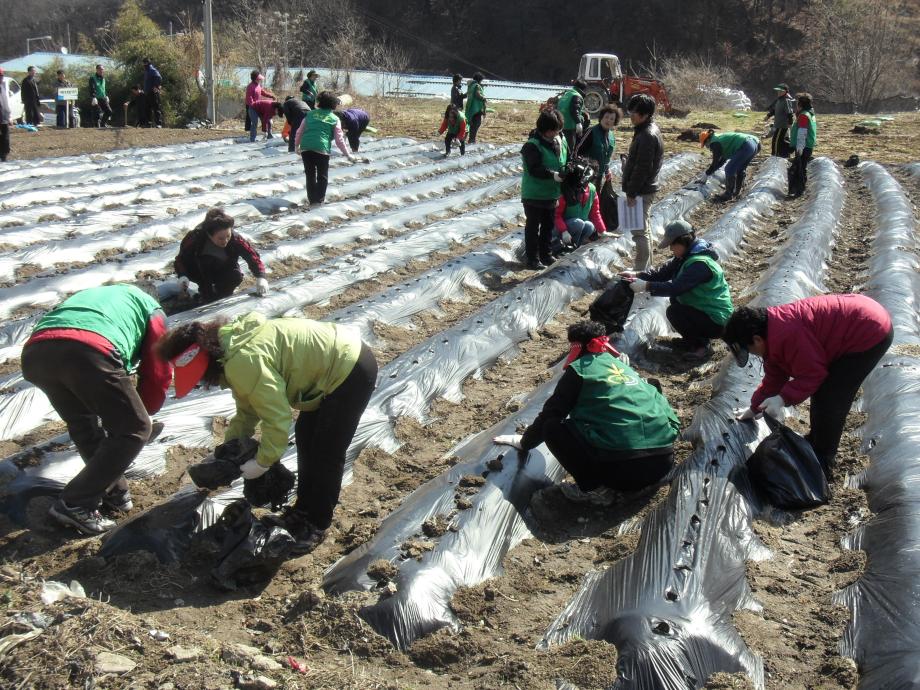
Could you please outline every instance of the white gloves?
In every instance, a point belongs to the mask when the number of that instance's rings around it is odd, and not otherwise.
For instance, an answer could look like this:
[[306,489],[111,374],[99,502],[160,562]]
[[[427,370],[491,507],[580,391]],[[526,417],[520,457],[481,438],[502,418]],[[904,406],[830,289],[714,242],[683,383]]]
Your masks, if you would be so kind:
[[575,132],[577,137],[581,137],[581,136],[583,132],[583,125],[580,123],[576,125]]
[[269,285],[267,279],[263,277],[261,277],[256,280],[256,292],[258,296],[263,297],[267,295],[269,291]]
[[741,411],[736,411],[736,418],[740,421],[753,420],[760,414],[749,407]]
[[563,181],[563,178],[558,171],[553,171],[552,175],[555,182],[560,183]]
[[187,276],[180,276],[178,280],[178,286],[182,294],[187,294],[189,290],[190,280]]
[[510,435],[500,435],[493,438],[493,443],[497,445],[506,445],[514,448],[518,450],[523,450],[521,443],[522,435],[512,434]]
[[256,479],[266,473],[269,468],[263,467],[253,458],[244,463],[241,467],[241,472],[244,479],[251,480]]
[[784,410],[785,404],[781,395],[775,395],[763,401],[760,407],[761,411],[769,415],[775,419],[780,420],[784,419]]
[[629,283],[630,287],[634,293],[638,293],[646,291],[648,285],[647,281],[638,278]]
[[638,272],[634,271],[623,271],[619,273],[618,272],[618,276],[624,278],[628,280],[633,280],[637,279]]
[[571,235],[567,230],[560,234],[563,244],[568,245],[573,245],[573,240]]
[[95,97],[94,96],[91,100],[91,106],[94,107],[98,106],[98,99]]

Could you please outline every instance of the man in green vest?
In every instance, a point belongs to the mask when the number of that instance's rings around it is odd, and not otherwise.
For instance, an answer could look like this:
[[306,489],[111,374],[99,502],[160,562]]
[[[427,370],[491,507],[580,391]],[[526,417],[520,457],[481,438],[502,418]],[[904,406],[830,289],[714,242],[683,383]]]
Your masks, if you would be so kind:
[[484,77],[481,73],[477,72],[469,82],[466,96],[465,117],[469,127],[469,144],[475,144],[478,131],[485,116],[486,110],[486,100],[483,83]]
[[[683,351],[683,359],[692,362],[701,362],[711,355],[710,340],[721,336],[733,309],[730,290],[718,261],[718,256],[710,243],[696,237],[692,226],[684,220],[676,220],[666,226],[664,238],[658,248],[670,247],[674,257],[660,267],[641,272],[622,272],[621,276],[631,281],[630,286],[634,292],[648,291],[654,296],[666,296],[671,298],[671,303],[666,312],[667,318],[682,339],[673,344]],[[660,354],[659,350],[651,349],[650,355]]]
[[709,148],[712,154],[712,162],[705,172],[704,180],[724,165],[725,169],[724,193],[715,199],[719,201],[727,201],[738,196],[742,189],[746,175],[746,168],[761,149],[760,140],[755,136],[747,133],[731,132],[716,133],[711,129],[700,133],[700,145]]
[[493,438],[496,444],[511,446],[519,450],[526,460],[526,453],[543,443],[575,480],[574,484],[562,483],[559,488],[565,497],[575,502],[609,505],[617,498],[616,492],[634,492],[655,484],[669,472],[673,464],[673,444],[679,433],[679,422],[675,413],[659,389],[645,381],[627,364],[610,344],[603,325],[592,321],[581,321],[568,328],[570,350],[562,377],[541,411],[522,435],[504,435]]
[[587,83],[581,79],[577,79],[572,82],[572,87],[562,94],[559,100],[558,107],[563,117],[563,133],[570,151],[574,151],[576,143],[581,137],[583,129],[583,119],[584,97],[587,90]]
[[91,108],[94,114],[94,118],[98,128],[106,128],[112,116],[112,111],[109,98],[107,94],[107,85],[103,66],[100,64],[95,65],[95,74],[91,75],[89,79],[89,88]]
[[316,81],[319,75],[315,70],[310,70],[300,88],[302,99],[311,109],[315,108],[318,91],[316,84]]
[[86,467],[64,487],[59,500],[50,508],[50,516],[91,536],[111,530],[116,523],[100,513],[100,506],[112,512],[128,512],[133,506],[124,473],[150,438],[152,427],[149,415],[160,410],[172,377],[172,366],[155,355],[153,350],[166,330],[165,317],[156,300],[134,285],[109,285],[80,291],[49,312],[38,322],[22,353],[22,376],[46,394],[68,429],[71,438]]
[[798,197],[804,193],[807,181],[807,166],[812,157],[814,148],[816,144],[817,125],[812,103],[812,96],[808,93],[799,93],[796,99],[796,112],[791,131],[791,141],[795,149],[795,158],[792,164],[789,177],[789,196]]

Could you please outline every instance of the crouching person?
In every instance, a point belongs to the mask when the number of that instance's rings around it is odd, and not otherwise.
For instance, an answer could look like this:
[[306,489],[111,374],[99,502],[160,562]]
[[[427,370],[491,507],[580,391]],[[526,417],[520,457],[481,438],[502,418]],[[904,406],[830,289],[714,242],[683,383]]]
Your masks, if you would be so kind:
[[297,540],[293,552],[303,554],[313,550],[324,538],[338,500],[347,450],[376,384],[377,364],[372,351],[353,330],[332,324],[299,318],[266,319],[254,311],[228,323],[222,320],[186,323],[168,332],[158,349],[161,357],[174,363],[176,396],[181,398],[200,382],[231,388],[237,410],[225,434],[225,441],[250,438],[261,423],[261,442],[256,456],[241,466],[243,478],[250,480],[257,479],[282,457],[287,448],[292,408],[299,411],[295,425],[298,466],[297,501],[269,520],[287,530]]
[[561,484],[561,490],[566,497],[577,502],[610,503],[615,497],[613,491],[636,491],[657,483],[669,472],[673,463],[673,444],[678,435],[679,423],[675,413],[659,390],[645,381],[627,364],[620,360],[604,334],[604,325],[595,322],[583,321],[568,327],[568,339],[571,346],[564,374],[540,413],[522,436],[496,436],[495,442],[528,451],[543,443],[575,480],[575,484]]
[[[113,528],[116,522],[100,513],[100,507],[112,512],[128,512],[134,507],[124,474],[151,436],[152,423],[148,415],[159,411],[172,377],[171,366],[154,355],[154,348],[166,330],[165,317],[157,301],[134,285],[110,285],[80,291],[46,314],[37,324],[22,353],[22,376],[44,392],[66,425],[85,466],[64,488],[60,498],[49,510],[51,517],[88,535],[101,534]],[[136,372],[137,384],[131,380]]]
[[676,220],[666,226],[664,237],[658,248],[670,248],[673,257],[660,267],[641,272],[623,271],[620,276],[632,281],[629,285],[635,293],[649,291],[653,296],[670,297],[671,303],[666,312],[670,324],[682,338],[675,344],[684,351],[683,359],[693,362],[703,361],[711,355],[710,340],[721,337],[724,327],[732,313],[733,306],[729,288],[718,260],[718,255],[710,243],[696,237],[692,226],[684,220]]
[[600,212],[600,203],[595,185],[591,182],[596,172],[586,159],[579,158],[575,163],[571,170],[565,177],[561,186],[562,192],[557,202],[555,214],[555,226],[557,233],[552,245],[554,253],[558,253],[564,245],[577,248],[586,243],[597,239],[598,235],[606,232],[606,226]]

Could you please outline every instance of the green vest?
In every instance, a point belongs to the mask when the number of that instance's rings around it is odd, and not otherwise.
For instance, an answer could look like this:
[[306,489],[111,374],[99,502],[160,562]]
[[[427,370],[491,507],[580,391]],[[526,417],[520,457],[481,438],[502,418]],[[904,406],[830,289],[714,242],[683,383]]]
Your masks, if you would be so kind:
[[[561,192],[560,184],[551,178],[536,178],[531,175],[525,162],[523,169],[521,188],[521,200],[557,200]],[[564,139],[557,135],[556,140],[560,147],[560,154],[558,158],[549,147],[545,146],[536,138],[530,138],[527,142],[533,144],[541,151],[543,165],[549,170],[558,172],[563,169],[567,161],[567,145]]]
[[465,114],[468,121],[475,115],[486,110],[483,100],[485,97],[482,85],[474,80],[470,80],[468,84],[466,105],[465,110]]
[[456,136],[460,129],[462,123],[466,123],[466,116],[462,113],[458,112],[458,116],[456,121],[452,126],[447,119],[447,133]]
[[701,311],[711,318],[713,322],[719,325],[725,325],[733,311],[733,306],[728,285],[725,279],[723,270],[719,264],[709,256],[701,255],[693,255],[686,259],[679,270],[678,275],[688,266],[697,262],[702,262],[712,271],[712,278],[706,282],[677,297],[678,302]]
[[734,132],[727,132],[711,136],[711,142],[720,144],[722,155],[726,158],[730,157],[748,141],[753,141],[755,144],[759,142],[756,137],[749,134]]
[[[815,115],[813,111],[802,111],[800,114],[807,116],[809,123],[806,138],[805,147],[814,150],[816,143],[817,127]],[[796,142],[798,129],[798,118],[795,117],[790,133],[790,142],[794,148]]]
[[571,88],[560,97],[558,104],[558,108],[562,114],[563,118],[563,129],[568,130],[574,130],[580,121],[573,118],[570,112],[572,99],[581,95],[576,89]]
[[588,184],[588,195],[585,203],[568,205],[567,203],[563,216],[566,219],[579,218],[577,219],[587,220],[596,195],[596,189],[592,182]]
[[300,150],[330,154],[335,128],[339,121],[332,111],[327,109],[316,109],[308,112],[305,117],[305,131],[301,138]]
[[44,316],[35,327],[34,332],[52,329],[75,329],[93,332],[106,338],[114,347],[127,371],[132,372],[139,363],[141,345],[145,336],[150,316],[161,308],[155,300],[133,285],[118,284],[86,289],[76,293]]
[[592,128],[593,132],[590,140],[590,145],[587,151],[582,150],[585,155],[598,163],[598,174],[599,178],[603,178],[606,174],[609,168],[611,156],[615,148],[615,136],[613,130],[605,131],[600,125],[596,125]]
[[314,108],[317,95],[316,83],[308,79],[305,79],[301,87],[301,91],[304,101],[312,108]]
[[107,90],[105,77],[100,77],[94,73],[90,78],[94,84],[95,88],[95,93],[90,94],[91,98],[98,94],[98,97],[104,98],[107,97]]
[[569,416],[582,437],[593,447],[610,450],[641,450],[668,447],[677,439],[680,426],[677,416],[663,395],[645,381],[629,366],[608,353],[583,355],[569,365],[582,380],[582,388],[577,402]]

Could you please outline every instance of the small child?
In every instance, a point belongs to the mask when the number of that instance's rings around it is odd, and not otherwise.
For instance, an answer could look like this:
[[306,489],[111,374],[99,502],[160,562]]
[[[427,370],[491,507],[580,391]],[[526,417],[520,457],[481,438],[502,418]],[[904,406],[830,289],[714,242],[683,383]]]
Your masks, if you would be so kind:
[[460,112],[456,105],[451,104],[446,108],[443,120],[438,131],[440,135],[446,133],[445,140],[445,157],[449,156],[452,148],[452,142],[455,138],[459,142],[460,154],[465,155],[466,131],[466,119],[464,114]]
[[555,225],[557,232],[553,239],[553,254],[564,251],[564,246],[578,247],[587,242],[597,239],[597,235],[606,233],[606,226],[600,212],[599,199],[595,185],[590,181],[596,176],[596,171],[589,159],[577,158],[571,172],[566,175],[562,184],[562,192],[558,200],[555,215]]

